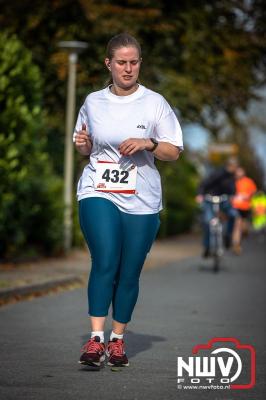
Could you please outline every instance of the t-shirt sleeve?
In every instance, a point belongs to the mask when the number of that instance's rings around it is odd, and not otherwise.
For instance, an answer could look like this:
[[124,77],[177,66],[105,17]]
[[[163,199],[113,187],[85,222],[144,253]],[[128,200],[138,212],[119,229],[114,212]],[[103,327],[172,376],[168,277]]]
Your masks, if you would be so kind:
[[87,113],[85,108],[85,104],[83,104],[83,105],[80,109],[77,119],[73,134],[73,142],[75,142],[75,140],[77,132],[81,130],[82,128],[82,124],[84,123],[88,129],[88,122]]
[[176,146],[181,150],[183,150],[183,143],[182,132],[181,127],[177,118],[173,110],[164,98],[162,97],[160,104],[157,111],[156,123],[155,130],[155,138],[159,141],[167,142],[172,144]]

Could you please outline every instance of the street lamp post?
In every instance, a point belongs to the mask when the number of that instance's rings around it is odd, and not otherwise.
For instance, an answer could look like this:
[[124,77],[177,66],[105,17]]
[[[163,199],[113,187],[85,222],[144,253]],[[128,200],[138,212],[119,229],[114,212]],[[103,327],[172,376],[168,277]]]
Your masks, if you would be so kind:
[[64,248],[65,252],[70,250],[72,243],[72,207],[73,185],[73,142],[72,138],[74,125],[75,103],[76,75],[76,66],[78,58],[78,54],[85,50],[88,46],[88,44],[84,42],[74,41],[63,41],[58,43],[59,47],[69,52],[68,63],[68,77],[67,92],[66,115],[65,145],[64,152]]

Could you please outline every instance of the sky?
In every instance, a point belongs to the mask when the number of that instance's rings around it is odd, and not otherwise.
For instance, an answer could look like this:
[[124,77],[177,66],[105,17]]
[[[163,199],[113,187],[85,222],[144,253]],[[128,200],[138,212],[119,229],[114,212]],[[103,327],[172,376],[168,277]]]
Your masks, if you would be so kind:
[[[266,88],[262,89],[259,94],[263,97],[261,101],[251,101],[247,112],[245,116],[249,124],[250,141],[256,153],[261,160],[264,168],[265,174],[265,181],[266,179],[266,159],[265,155],[266,151]],[[195,151],[206,152],[206,155],[208,150],[208,146],[211,142],[211,136],[209,132],[203,127],[199,124],[193,123],[182,125],[183,130],[184,142],[184,146],[190,150]]]
[[184,146],[188,148],[190,150],[195,151],[199,150],[207,152],[207,148],[210,141],[210,134],[205,128],[198,124],[194,123],[190,123],[183,126]]

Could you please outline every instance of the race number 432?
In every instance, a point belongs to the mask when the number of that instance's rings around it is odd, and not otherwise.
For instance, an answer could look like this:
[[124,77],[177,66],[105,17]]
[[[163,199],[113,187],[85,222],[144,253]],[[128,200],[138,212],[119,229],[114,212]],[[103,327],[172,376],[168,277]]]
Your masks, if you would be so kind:
[[104,161],[98,161],[96,169],[95,188],[98,191],[111,192],[132,194],[136,193],[136,187],[137,167],[132,164],[128,168],[123,167],[120,163]]

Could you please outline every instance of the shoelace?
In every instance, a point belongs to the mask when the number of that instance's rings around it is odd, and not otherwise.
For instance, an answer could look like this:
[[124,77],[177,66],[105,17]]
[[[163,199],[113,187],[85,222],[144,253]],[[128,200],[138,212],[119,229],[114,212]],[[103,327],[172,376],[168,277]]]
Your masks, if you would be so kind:
[[81,351],[88,352],[86,353],[92,352],[103,351],[103,345],[101,343],[94,341],[91,337],[86,344],[82,347]]
[[113,342],[111,342],[108,346],[108,350],[111,355],[113,355],[120,356],[124,354],[124,347],[123,342],[118,340],[119,341]]

